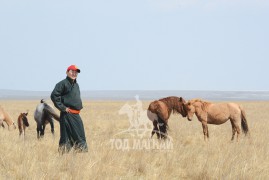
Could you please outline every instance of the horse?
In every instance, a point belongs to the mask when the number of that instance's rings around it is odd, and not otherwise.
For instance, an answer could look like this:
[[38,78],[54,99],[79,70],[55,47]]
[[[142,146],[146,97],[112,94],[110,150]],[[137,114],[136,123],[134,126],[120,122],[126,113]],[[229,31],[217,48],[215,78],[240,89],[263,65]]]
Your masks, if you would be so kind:
[[172,112],[180,114],[184,117],[187,115],[183,105],[183,104],[187,102],[181,97],[170,96],[170,97],[163,98],[158,100],[156,100],[150,103],[147,111],[147,115],[149,119],[153,122],[153,127],[154,125],[151,135],[151,139],[156,132],[157,135],[158,140],[159,138],[163,139],[167,138],[167,136],[168,120]]
[[20,113],[20,115],[18,117],[18,123],[19,135],[20,137],[23,133],[23,137],[25,137],[25,131],[26,127],[29,127],[28,117],[27,119],[28,112],[26,113]]
[[231,139],[233,142],[236,131],[237,133],[237,140],[238,142],[241,131],[240,127],[240,123],[241,121],[241,126],[245,135],[247,135],[249,130],[244,109],[239,105],[235,103],[213,103],[201,100],[202,99],[193,99],[184,104],[184,106],[187,112],[187,118],[190,122],[192,119],[194,114],[196,115],[198,119],[202,124],[204,136],[205,141],[209,139],[209,135],[208,128],[207,124],[212,124],[219,125],[224,123],[229,120],[230,120],[232,127],[232,137]]
[[5,127],[3,123],[5,120],[6,124],[7,122],[8,128],[10,131],[10,126],[13,125],[13,128],[16,129],[16,126],[14,122],[7,112],[5,112],[3,108],[0,106],[0,124],[3,128]]
[[39,106],[38,104],[37,106],[34,113],[34,118],[37,124],[37,136],[38,140],[39,138],[44,136],[45,128],[46,124],[50,123],[51,128],[51,132],[54,136],[54,124],[53,119],[57,120],[59,123],[60,119],[59,115],[57,115],[53,108],[42,99],[40,102]]

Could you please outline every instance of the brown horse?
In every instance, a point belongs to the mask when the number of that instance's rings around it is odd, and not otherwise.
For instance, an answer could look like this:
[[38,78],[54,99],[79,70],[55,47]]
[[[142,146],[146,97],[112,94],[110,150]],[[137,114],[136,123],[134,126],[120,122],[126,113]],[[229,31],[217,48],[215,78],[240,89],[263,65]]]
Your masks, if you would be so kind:
[[5,121],[7,123],[8,127],[9,130],[11,125],[13,125],[14,129],[16,129],[16,126],[14,122],[7,112],[5,112],[3,108],[0,106],[0,124],[3,128],[4,126],[3,122]]
[[233,103],[219,103],[217,104],[200,100],[201,99],[193,99],[184,104],[184,109],[186,109],[187,113],[187,117],[189,121],[191,121],[194,114],[196,115],[198,119],[202,124],[204,136],[205,141],[209,136],[208,128],[207,124],[214,124],[219,125],[224,123],[229,120],[230,120],[232,127],[232,139],[233,141],[235,133],[237,132],[237,141],[239,140],[240,132],[241,131],[240,127],[240,123],[241,121],[241,126],[245,135],[248,133],[248,126],[245,112],[241,106],[237,104]]
[[168,120],[172,112],[181,114],[184,118],[187,115],[183,105],[185,101],[182,97],[178,97],[173,96],[169,97],[168,97],[151,102],[148,108],[148,117],[153,123],[153,129],[151,138],[156,132],[158,140],[160,138],[166,138],[167,134]]
[[24,138],[25,135],[25,131],[26,127],[29,127],[28,117],[27,119],[28,112],[26,113],[20,113],[19,117],[18,118],[18,124],[19,134],[21,137],[22,133]]

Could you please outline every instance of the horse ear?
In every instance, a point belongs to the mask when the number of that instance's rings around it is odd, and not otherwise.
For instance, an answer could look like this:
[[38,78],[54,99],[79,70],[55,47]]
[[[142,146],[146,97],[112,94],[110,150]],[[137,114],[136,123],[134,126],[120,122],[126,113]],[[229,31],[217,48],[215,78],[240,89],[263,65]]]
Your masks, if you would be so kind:
[[179,101],[183,103],[183,104],[187,102],[181,97],[180,97]]

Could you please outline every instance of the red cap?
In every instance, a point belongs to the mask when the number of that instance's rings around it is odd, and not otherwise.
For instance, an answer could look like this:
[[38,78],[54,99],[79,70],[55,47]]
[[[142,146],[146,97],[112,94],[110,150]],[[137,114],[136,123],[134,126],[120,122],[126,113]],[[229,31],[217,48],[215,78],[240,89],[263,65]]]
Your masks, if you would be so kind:
[[80,69],[75,65],[70,65],[67,69],[67,71],[72,70],[74,70],[78,72],[79,73],[80,73]]

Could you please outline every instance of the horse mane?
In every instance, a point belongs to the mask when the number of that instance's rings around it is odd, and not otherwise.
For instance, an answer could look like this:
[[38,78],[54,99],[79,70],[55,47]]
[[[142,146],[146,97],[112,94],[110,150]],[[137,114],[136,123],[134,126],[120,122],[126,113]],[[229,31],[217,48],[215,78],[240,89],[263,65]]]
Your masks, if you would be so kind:
[[169,114],[171,112],[176,113],[180,113],[178,107],[182,106],[181,105],[180,102],[180,98],[175,96],[172,96],[168,97],[160,99],[158,100],[164,102],[167,106],[169,110]]
[[210,102],[201,100],[202,99],[192,99],[191,101],[190,99],[188,103],[193,104],[197,102],[201,103],[201,107],[203,111],[207,111],[209,105],[213,103]]

